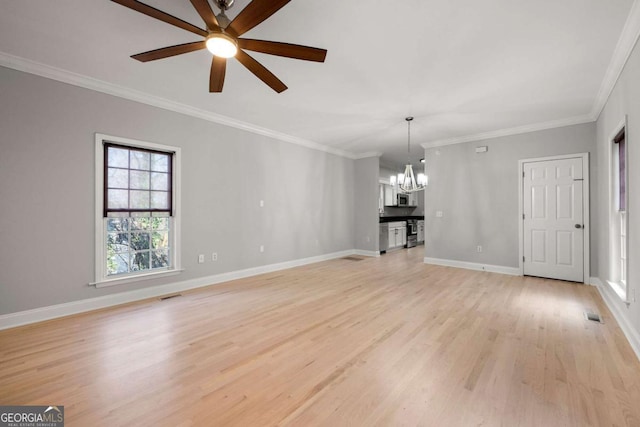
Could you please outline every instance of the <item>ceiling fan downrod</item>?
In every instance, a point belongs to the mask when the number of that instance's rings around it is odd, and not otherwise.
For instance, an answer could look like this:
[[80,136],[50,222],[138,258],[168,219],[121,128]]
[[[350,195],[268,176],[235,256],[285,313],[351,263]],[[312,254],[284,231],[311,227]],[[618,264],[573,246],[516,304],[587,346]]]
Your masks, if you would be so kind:
[[213,0],[218,7],[221,11],[216,17],[220,26],[223,30],[227,28],[230,24],[231,20],[226,16],[225,11],[231,8],[234,4],[236,0]]
[[235,1],[236,0],[213,0],[214,2],[222,12],[223,12],[229,9],[234,5]]

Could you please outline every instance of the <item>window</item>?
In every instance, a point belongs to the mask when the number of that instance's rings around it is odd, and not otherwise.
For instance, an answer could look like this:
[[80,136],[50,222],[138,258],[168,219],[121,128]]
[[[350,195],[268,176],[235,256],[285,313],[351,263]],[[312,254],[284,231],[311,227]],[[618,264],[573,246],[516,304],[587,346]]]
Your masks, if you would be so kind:
[[96,286],[149,277],[178,270],[178,223],[176,213],[177,164],[179,152],[178,148],[100,135],[96,135],[96,210],[100,216],[96,222]]
[[612,138],[611,162],[612,181],[611,196],[610,228],[611,232],[610,239],[610,272],[611,277],[609,282],[618,295],[625,301],[627,297],[627,273],[628,269],[627,256],[627,250],[628,246],[627,237],[628,223],[627,219],[628,185],[626,135],[625,126]]
[[614,164],[616,203],[617,210],[620,212],[626,212],[627,197],[626,196],[627,183],[626,174],[626,147],[625,128],[623,128],[614,139]]

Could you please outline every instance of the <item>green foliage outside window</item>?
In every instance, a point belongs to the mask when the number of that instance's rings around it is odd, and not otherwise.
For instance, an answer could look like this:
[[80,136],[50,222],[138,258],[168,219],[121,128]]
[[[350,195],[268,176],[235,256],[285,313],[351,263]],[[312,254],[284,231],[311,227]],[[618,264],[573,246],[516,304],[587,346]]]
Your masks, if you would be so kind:
[[138,214],[134,217],[109,217],[106,221],[107,245],[107,274],[112,275],[165,268],[170,266],[169,239],[169,228],[170,222],[168,217],[160,217],[147,214],[143,216]]

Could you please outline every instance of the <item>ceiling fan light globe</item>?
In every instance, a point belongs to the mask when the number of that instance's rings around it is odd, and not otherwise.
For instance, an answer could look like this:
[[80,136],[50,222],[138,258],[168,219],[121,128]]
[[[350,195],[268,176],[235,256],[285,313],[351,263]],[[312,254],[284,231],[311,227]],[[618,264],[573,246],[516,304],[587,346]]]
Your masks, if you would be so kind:
[[213,55],[224,58],[230,58],[235,56],[237,52],[237,44],[235,40],[229,36],[223,33],[216,33],[209,36],[206,41],[206,47]]

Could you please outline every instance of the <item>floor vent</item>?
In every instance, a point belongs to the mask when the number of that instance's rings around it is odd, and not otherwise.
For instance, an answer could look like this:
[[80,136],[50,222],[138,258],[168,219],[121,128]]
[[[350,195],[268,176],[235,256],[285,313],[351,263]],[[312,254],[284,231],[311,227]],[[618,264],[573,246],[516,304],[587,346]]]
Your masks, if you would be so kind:
[[589,312],[585,312],[584,315],[587,320],[600,323],[604,323],[603,322],[599,314]]
[[361,261],[365,259],[366,258],[354,256],[347,256],[340,259],[351,261]]
[[175,295],[171,295],[165,296],[160,298],[161,301],[163,301],[174,298],[182,296],[181,294],[173,294]]

